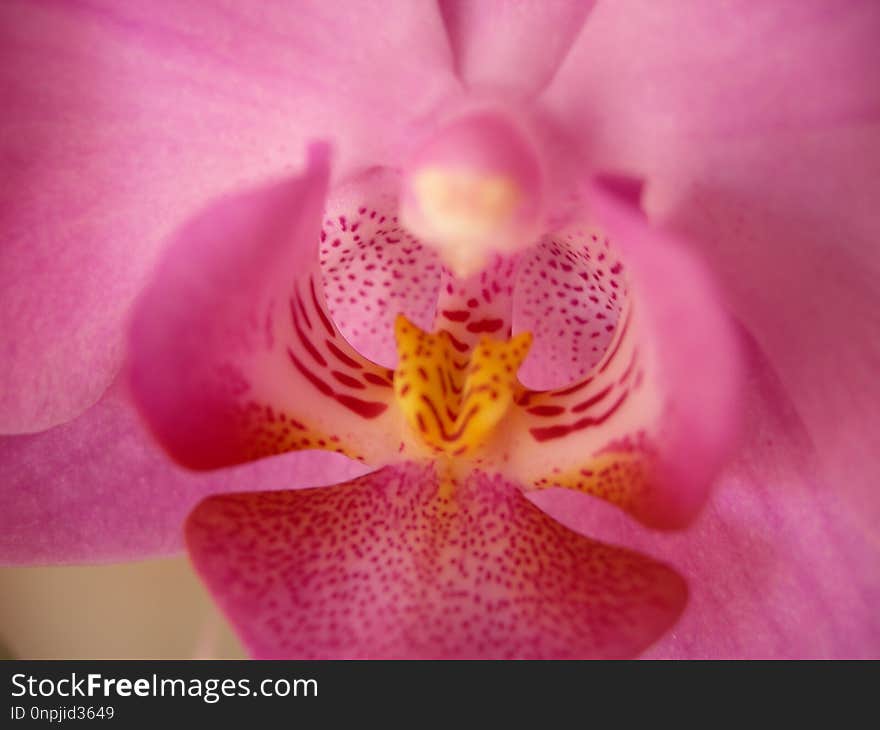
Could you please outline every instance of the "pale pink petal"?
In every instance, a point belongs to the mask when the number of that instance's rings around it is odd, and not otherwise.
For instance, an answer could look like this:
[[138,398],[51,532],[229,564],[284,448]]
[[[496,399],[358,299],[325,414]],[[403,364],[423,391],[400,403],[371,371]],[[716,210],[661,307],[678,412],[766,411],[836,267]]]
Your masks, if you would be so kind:
[[395,157],[407,124],[455,86],[446,34],[437,8],[432,3],[359,2],[341,9],[322,1],[262,5],[178,0],[159,2],[38,3],[10,1],[0,7],[0,81],[2,105],[0,208],[4,260],[0,272],[0,351],[4,364],[0,394],[0,432],[36,431],[69,419],[95,401],[114,375],[122,358],[122,321],[164,238],[200,205],[222,191],[289,170],[301,163],[305,140],[318,132],[339,142],[341,165],[348,167]]
[[175,553],[181,550],[185,517],[202,497],[223,492],[256,489],[273,489],[330,484],[353,478],[365,472],[365,466],[334,453],[300,452],[211,474],[194,474],[173,465],[149,437],[120,385],[114,384],[97,404],[73,421],[40,434],[0,437],[0,564],[63,564],[118,561]]
[[813,442],[782,383],[753,345],[744,404],[748,438],[740,453],[719,478],[706,509],[690,529],[671,533],[655,533],[634,524],[612,508],[569,491],[553,490],[534,494],[534,501],[577,530],[654,555],[673,565],[687,577],[691,599],[680,622],[646,654],[653,658],[880,658],[880,547],[875,524],[866,529],[852,513],[840,481],[822,469]]
[[593,5],[593,0],[441,0],[439,4],[448,30],[458,73],[465,82],[472,86],[502,88],[517,94],[530,95],[540,91],[551,79],[577,37]]
[[322,448],[375,464],[386,462],[398,449],[400,417],[393,405],[392,372],[361,357],[342,337],[327,314],[319,264],[320,229],[329,172],[326,146],[314,145],[306,172],[301,177],[220,199],[180,230],[135,307],[131,335],[131,379],[135,400],[160,442],[176,460],[192,468],[216,468],[292,450]]
[[187,540],[194,565],[254,656],[264,658],[482,658],[625,657],[640,652],[672,624],[685,604],[686,586],[674,572],[642,556],[588,540],[554,522],[523,498],[515,485],[474,472],[453,485],[439,481],[433,467],[410,464],[388,468],[348,484],[323,489],[215,497],[198,506],[188,521]]
[[[597,275],[591,281],[602,284],[608,315],[617,321],[603,357],[586,377],[562,389],[525,392],[517,401],[518,408],[508,419],[511,431],[505,454],[508,471],[529,488],[569,487],[611,501],[646,523],[658,527],[678,527],[690,522],[705,501],[711,481],[736,446],[741,365],[732,326],[710,275],[677,239],[651,227],[637,208],[639,185],[628,179],[610,179],[591,187],[592,213],[605,233],[587,251],[595,260],[582,259],[578,265]],[[580,241],[593,240],[587,229],[579,233]]]
[[876,41],[880,30],[880,8],[874,0],[854,0],[843,4],[832,0],[786,0],[770,3],[707,3],[700,0],[637,1],[599,4],[543,98],[562,124],[579,137],[596,166],[627,167],[629,172],[643,176],[663,165],[671,169],[701,157],[708,147],[724,145],[731,139],[759,134],[777,134],[876,119],[880,106],[880,50]]

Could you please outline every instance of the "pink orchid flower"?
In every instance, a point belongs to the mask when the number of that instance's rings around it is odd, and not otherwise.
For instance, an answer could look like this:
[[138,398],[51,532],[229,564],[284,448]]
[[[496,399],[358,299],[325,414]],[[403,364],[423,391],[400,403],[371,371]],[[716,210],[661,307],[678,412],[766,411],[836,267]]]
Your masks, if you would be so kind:
[[[805,0],[770,4],[642,3],[358,3],[339,9],[317,2],[249,10],[198,3],[5,3],[0,24],[4,112],[1,429],[3,482],[0,557],[10,563],[116,560],[178,551],[184,523],[193,562],[255,656],[630,656],[654,643],[647,656],[876,656],[880,647],[877,470],[870,428],[878,400],[875,292],[880,99],[877,4]],[[207,474],[183,472],[149,444],[119,374],[128,341],[134,400],[151,431],[178,462]],[[733,449],[739,410],[748,428],[736,457],[719,473]],[[607,171],[645,179],[644,217],[633,184]],[[745,387],[739,390],[740,351],[747,353]]]

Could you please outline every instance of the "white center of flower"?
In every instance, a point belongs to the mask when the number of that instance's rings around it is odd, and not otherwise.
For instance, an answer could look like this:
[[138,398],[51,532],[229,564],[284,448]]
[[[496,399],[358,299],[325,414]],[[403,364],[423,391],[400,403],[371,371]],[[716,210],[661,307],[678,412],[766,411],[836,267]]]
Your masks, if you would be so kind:
[[511,177],[498,174],[483,174],[465,169],[447,169],[437,166],[427,166],[413,175],[413,190],[422,219],[421,226],[438,247],[445,262],[460,276],[467,276],[482,268],[489,251],[482,243],[510,226],[522,197],[522,190]]
[[493,253],[511,253],[533,243],[539,230],[543,201],[543,173],[537,150],[517,121],[502,113],[484,110],[441,125],[424,141],[405,172],[401,209],[402,222],[409,231],[437,250],[446,265],[459,277],[466,278],[482,268]]

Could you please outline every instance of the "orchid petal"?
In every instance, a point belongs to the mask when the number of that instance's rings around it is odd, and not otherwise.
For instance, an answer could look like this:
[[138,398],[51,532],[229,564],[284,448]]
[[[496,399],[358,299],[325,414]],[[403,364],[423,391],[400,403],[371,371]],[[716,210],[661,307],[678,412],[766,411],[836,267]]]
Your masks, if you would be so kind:
[[399,223],[398,198],[400,175],[384,167],[371,170],[332,189],[322,225],[320,254],[321,272],[328,312],[344,337],[358,352],[377,363],[391,368],[397,363],[393,333],[394,319],[401,313],[426,329],[433,322],[441,281],[441,265],[434,249],[425,246]]
[[598,5],[543,98],[547,105],[581,142],[598,168],[624,169],[641,177],[674,170],[702,157],[704,153],[733,139],[817,129],[875,119],[880,105],[880,57],[876,41],[880,25],[880,7],[872,0],[854,0],[843,5],[833,0],[790,0],[772,3],[705,3],[700,0],[674,0],[662,3],[638,0],[627,3],[609,3]]
[[520,380],[531,389],[564,388],[585,378],[598,365],[611,343],[629,294],[622,261],[601,230],[590,226],[573,224],[544,237],[532,250],[523,256],[517,276],[513,308],[514,330],[531,332],[534,338],[531,351],[519,373]]
[[392,372],[361,357],[341,336],[326,312],[319,267],[319,231],[329,172],[326,147],[315,145],[304,176],[218,201],[183,228],[136,306],[131,338],[133,391],[137,403],[160,442],[178,461],[193,468],[216,468],[291,450],[319,448],[338,452],[373,463],[381,463],[397,452],[400,415],[393,409]]
[[411,463],[388,468],[348,484],[323,489],[213,497],[198,506],[188,521],[187,540],[194,565],[252,653],[259,658],[373,658],[624,657],[639,653],[674,621],[684,605],[687,587],[673,571],[640,555],[592,541],[562,527],[533,507],[512,484],[474,472],[454,484],[441,484],[433,467]]
[[691,598],[679,624],[646,653],[651,658],[760,659],[876,658],[880,652],[880,545],[874,524],[867,529],[853,512],[839,478],[823,469],[816,446],[783,383],[753,341],[746,341],[749,377],[743,392],[747,439],[733,461],[721,472],[708,504],[690,529],[679,532],[646,531],[622,514],[566,489],[532,493],[534,502],[573,529],[647,553],[669,562],[686,576]]
[[267,489],[318,485],[343,481],[364,473],[366,466],[329,452],[299,452],[209,475],[197,475],[174,466],[147,435],[122,387],[117,381],[97,404],[73,421],[40,434],[0,437],[0,564],[60,564],[119,561],[176,553],[182,548],[184,519],[198,501],[208,495],[256,488]]
[[703,172],[687,172],[658,184],[652,208],[656,217],[701,244],[701,252],[724,283],[733,312],[766,354],[796,406],[818,454],[819,463],[840,494],[845,496],[855,517],[875,533],[880,520],[880,503],[876,487],[880,472],[877,456],[876,414],[880,405],[880,318],[880,295],[876,283],[880,274],[880,218],[876,214],[876,182],[880,177],[880,125],[875,124],[762,140],[740,141],[708,155]]
[[341,12],[320,0],[258,8],[200,1],[56,3],[12,2],[0,6],[0,80],[3,109],[0,153],[5,163],[0,189],[3,261],[0,271],[0,348],[4,362],[0,395],[0,432],[37,431],[70,419],[96,401],[116,373],[123,356],[123,321],[166,236],[203,203],[225,190],[264,179],[299,163],[307,136],[320,129],[340,143],[340,169],[396,158],[408,124],[456,87],[445,30],[436,7],[429,3],[360,2]]
[[[569,487],[611,501],[649,525],[674,528],[689,523],[705,501],[711,481],[735,446],[738,421],[738,390],[741,366],[732,328],[709,275],[675,239],[649,226],[631,198],[639,189],[626,180],[610,180],[592,187],[593,212],[618,247],[623,267],[598,278],[618,300],[625,299],[608,349],[589,376],[564,389],[524,393],[511,420],[506,469],[530,488]],[[614,289],[612,280],[627,274],[628,284]],[[592,265],[597,273],[607,264],[597,259]]]
[[756,339],[789,390],[818,450],[822,465],[848,495],[854,514],[868,526],[880,521],[874,417],[880,398],[876,370],[880,361],[877,287],[880,222],[876,214],[876,182],[880,173],[880,6],[870,0],[842,4],[821,0],[740,6],[697,3],[647,3],[636,13],[622,13],[614,3],[598,8],[548,94],[546,102],[561,117],[576,121],[577,132],[596,165],[627,169],[650,180],[646,205],[653,220],[686,234],[717,273],[735,315]]
[[477,2],[465,0],[439,0],[455,57],[456,70],[467,84],[500,87],[519,94],[530,95],[541,90],[551,79],[575,40],[592,8],[595,0],[545,0],[531,3],[514,0],[493,0]]

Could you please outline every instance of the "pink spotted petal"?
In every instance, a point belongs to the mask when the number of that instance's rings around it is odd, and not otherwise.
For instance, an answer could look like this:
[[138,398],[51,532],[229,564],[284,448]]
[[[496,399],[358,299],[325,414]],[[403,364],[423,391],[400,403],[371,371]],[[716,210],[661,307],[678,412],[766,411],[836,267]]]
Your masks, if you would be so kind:
[[680,622],[646,654],[653,658],[880,658],[880,543],[877,539],[876,524],[868,526],[851,509],[845,487],[834,474],[823,469],[815,445],[785,386],[753,343],[744,406],[748,438],[735,459],[721,474],[707,507],[689,530],[669,533],[648,532],[615,511],[566,490],[536,493],[533,500],[575,529],[661,557],[686,575],[690,591],[690,602]]
[[535,94],[549,82],[580,32],[595,0],[547,0],[532,3],[515,0],[440,0],[439,4],[447,27],[458,73],[465,82],[473,86],[495,87],[525,95]]
[[522,383],[534,389],[564,388],[585,378],[598,365],[609,348],[629,297],[626,269],[617,246],[613,246],[605,233],[594,225],[573,223],[542,237],[534,247],[523,255],[517,275],[513,311],[513,324],[516,331],[530,331],[533,336],[532,348],[519,373]]
[[[691,521],[705,501],[712,480],[736,446],[741,365],[732,326],[708,271],[674,237],[650,226],[638,208],[639,185],[630,180],[608,178],[589,190],[593,215],[615,248],[613,254],[601,237],[586,248],[587,260],[557,258],[574,266],[584,265],[605,303],[609,319],[616,320],[606,351],[586,377],[565,388],[523,393],[511,420],[512,435],[506,455],[509,471],[530,488],[568,487],[608,500],[648,524],[659,527],[679,527]],[[578,234],[592,242],[586,228]]]
[[391,372],[368,361],[351,348],[333,324],[326,307],[319,264],[320,227],[329,173],[327,147],[314,145],[308,167],[302,176],[219,200],[187,224],[176,236],[154,277],[136,304],[131,334],[131,379],[135,400],[158,439],[174,458],[191,468],[215,468],[297,449],[327,449],[372,463],[381,463],[397,452],[400,416],[392,406]]
[[73,421],[39,434],[0,437],[0,564],[63,564],[130,560],[175,553],[181,549],[184,518],[201,498],[221,492],[320,485],[347,480],[363,473],[366,467],[336,454],[321,452],[301,452],[208,475],[197,475],[174,466],[148,436],[120,384],[113,385],[97,404]]
[[435,250],[424,245],[400,224],[398,196],[400,186],[400,173],[388,168],[376,168],[337,185],[331,190],[322,226],[320,252],[321,275],[329,314],[345,339],[359,352],[374,361],[390,368],[396,365],[397,353],[393,335],[395,318],[401,313],[423,329],[430,330],[434,318],[441,279],[441,265]]
[[3,264],[0,268],[0,354],[4,364],[0,384],[0,432],[36,431],[65,421],[95,402],[117,371],[123,355],[123,319],[168,233],[214,195],[297,167],[307,137],[318,131],[340,143],[340,169],[397,158],[397,147],[409,122],[454,87],[448,41],[438,10],[431,3],[359,2],[342,11],[320,0],[262,7],[197,0],[39,3],[11,0],[0,7],[0,100],[2,107],[0,213]]
[[639,653],[674,622],[686,601],[686,586],[673,571],[638,554],[592,541],[558,525],[523,498],[515,485],[474,473],[455,485],[452,499],[442,496],[434,468],[410,464],[388,468],[345,485],[313,490],[222,496],[207,499],[190,515],[186,539],[194,564],[256,658],[504,658],[628,657]]

